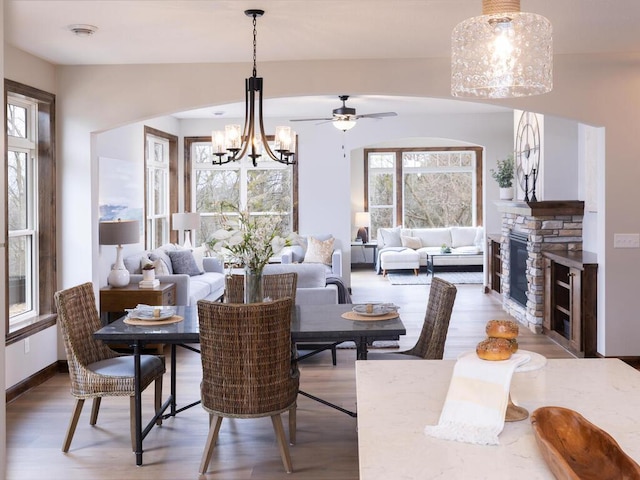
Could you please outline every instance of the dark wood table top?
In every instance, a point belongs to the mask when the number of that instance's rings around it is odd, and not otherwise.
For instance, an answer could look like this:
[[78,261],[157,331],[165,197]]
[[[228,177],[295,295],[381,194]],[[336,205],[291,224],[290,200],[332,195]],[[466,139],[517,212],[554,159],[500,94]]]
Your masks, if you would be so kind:
[[[344,341],[360,339],[364,337],[370,340],[397,338],[407,332],[400,318],[378,321],[355,321],[342,318],[341,314],[351,310],[353,304],[332,304],[330,305],[298,305],[293,309],[291,335],[294,342]],[[108,343],[128,342],[151,343],[199,343],[199,330],[196,306],[179,306],[176,313],[185,319],[179,322],[160,325],[139,326],[126,324],[123,317],[95,332],[94,337]]]

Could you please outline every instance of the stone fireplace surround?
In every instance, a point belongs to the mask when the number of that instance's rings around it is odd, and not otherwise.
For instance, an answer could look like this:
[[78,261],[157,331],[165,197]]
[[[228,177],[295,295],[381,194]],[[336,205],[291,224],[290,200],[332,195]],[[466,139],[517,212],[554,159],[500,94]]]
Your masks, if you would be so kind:
[[[544,310],[544,276],[542,251],[566,252],[582,250],[582,229],[584,209],[584,201],[567,200],[565,201],[541,201],[537,202],[505,201],[495,202],[502,217],[501,236],[501,264],[502,269],[501,286],[503,305],[504,309],[521,323],[535,333],[541,333]],[[510,298],[510,261],[509,234],[513,230],[528,236],[527,246],[528,256],[526,264],[526,272],[528,288],[525,308]]]

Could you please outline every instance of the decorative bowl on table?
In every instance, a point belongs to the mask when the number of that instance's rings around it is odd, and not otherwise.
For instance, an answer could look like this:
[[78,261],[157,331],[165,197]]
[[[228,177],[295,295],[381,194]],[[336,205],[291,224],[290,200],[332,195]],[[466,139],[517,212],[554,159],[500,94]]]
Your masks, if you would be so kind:
[[640,466],[624,452],[612,436],[587,420],[581,415],[573,410],[561,407],[540,407],[532,413],[531,419],[536,441],[547,464],[557,479],[578,480],[603,480],[607,479],[626,480],[640,480]]
[[133,319],[155,321],[168,319],[175,315],[176,311],[176,307],[160,306],[138,305],[135,309],[128,310],[128,317]]
[[391,303],[377,303],[369,302],[371,303],[358,304],[353,306],[352,311],[360,315],[367,316],[380,316],[385,315],[391,313],[397,313],[399,307]]

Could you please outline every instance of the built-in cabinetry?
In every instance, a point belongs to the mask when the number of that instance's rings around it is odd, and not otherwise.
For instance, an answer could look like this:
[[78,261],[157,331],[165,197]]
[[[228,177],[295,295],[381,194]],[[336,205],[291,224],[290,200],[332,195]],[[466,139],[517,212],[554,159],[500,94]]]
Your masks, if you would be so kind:
[[488,293],[494,293],[501,294],[502,263],[501,256],[501,234],[489,234],[487,239],[488,255]]
[[597,266],[595,254],[588,252],[552,252],[544,251],[543,255],[544,261],[544,305],[543,332],[564,347],[579,357],[595,357],[597,352]]

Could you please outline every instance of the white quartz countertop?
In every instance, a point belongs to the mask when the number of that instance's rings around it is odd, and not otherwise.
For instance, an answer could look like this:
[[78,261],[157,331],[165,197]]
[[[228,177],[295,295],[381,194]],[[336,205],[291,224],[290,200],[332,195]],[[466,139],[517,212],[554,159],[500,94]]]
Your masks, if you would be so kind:
[[[498,446],[481,446],[427,437],[423,432],[424,426],[437,424],[450,381],[455,361],[445,360],[385,361],[356,361],[360,480],[445,479],[504,480],[511,479],[554,479],[539,451],[529,419],[505,424]],[[541,406],[560,406],[572,409],[613,436],[625,452],[640,463],[640,373],[618,359],[550,359],[542,369],[514,374],[511,385],[511,396],[514,402],[532,412]]]

